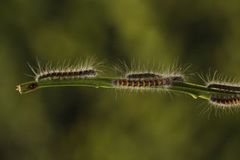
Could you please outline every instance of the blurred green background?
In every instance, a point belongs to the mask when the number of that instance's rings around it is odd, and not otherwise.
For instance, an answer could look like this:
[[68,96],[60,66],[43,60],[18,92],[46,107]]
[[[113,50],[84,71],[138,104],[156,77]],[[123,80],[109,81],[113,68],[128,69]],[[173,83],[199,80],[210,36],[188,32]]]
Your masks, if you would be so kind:
[[[207,74],[210,68],[218,70],[225,75],[240,79],[239,69],[240,65],[240,1],[234,0],[195,0],[170,1],[152,0],[12,0],[4,1],[0,2],[0,109],[0,160],[9,160],[50,160],[54,159],[75,160],[79,159],[90,160],[184,160],[188,159],[201,160],[229,160],[240,159],[240,113],[229,114],[225,113],[221,116],[215,116],[214,112],[210,113],[200,114],[201,110],[209,106],[203,101],[198,101],[184,95],[172,95],[157,93],[123,93],[113,90],[86,88],[56,88],[40,90],[31,94],[20,95],[14,90],[17,83],[32,80],[24,74],[32,74],[26,63],[36,64],[36,57],[44,63],[48,61],[70,59],[92,56],[105,61],[109,68],[119,59],[123,59],[130,63],[132,59],[139,59],[143,60],[152,59],[159,63],[171,65],[177,58],[180,64],[186,65],[193,64],[188,73],[197,73]],[[199,83],[203,83],[196,75],[189,80]]]

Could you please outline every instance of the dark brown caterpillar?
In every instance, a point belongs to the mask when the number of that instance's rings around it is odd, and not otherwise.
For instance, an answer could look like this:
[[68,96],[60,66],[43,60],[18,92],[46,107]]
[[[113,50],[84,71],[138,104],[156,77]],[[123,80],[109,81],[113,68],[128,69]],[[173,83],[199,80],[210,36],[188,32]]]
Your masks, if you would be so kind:
[[210,103],[214,105],[224,107],[228,107],[239,106],[240,104],[240,95],[231,95],[227,96],[223,95],[214,95],[210,97]]
[[37,75],[36,76],[35,81],[49,80],[56,79],[69,79],[82,78],[91,77],[95,77],[97,74],[96,70],[91,69],[87,69],[85,70],[82,69],[78,70],[63,70],[65,71],[53,70],[49,71],[40,73]]
[[121,79],[115,80],[113,81],[113,85],[117,86],[126,87],[134,87],[138,88],[153,87],[162,86],[166,86],[170,85],[170,79],[166,78],[162,78],[164,79],[143,79],[145,80],[138,79],[134,80],[128,79]]
[[158,74],[154,73],[144,72],[146,73],[142,72],[144,73],[136,73],[128,74],[127,73],[126,78],[131,79],[146,79],[157,78],[161,78],[162,76]]
[[[183,82],[184,80],[183,76],[166,76],[162,77],[162,76],[155,74],[143,73],[141,74],[130,74],[132,75],[127,77],[129,78],[122,79],[118,79],[113,81],[113,85],[115,86],[129,88],[127,87],[136,88],[142,88],[157,87],[161,86],[163,87],[167,87],[171,86],[173,82]],[[135,78],[132,78],[133,77]]]
[[226,91],[239,92],[240,92],[240,87],[239,86],[231,85],[221,84],[215,83],[211,83],[210,85],[209,83],[207,87],[211,89],[216,89],[225,91],[224,90]]

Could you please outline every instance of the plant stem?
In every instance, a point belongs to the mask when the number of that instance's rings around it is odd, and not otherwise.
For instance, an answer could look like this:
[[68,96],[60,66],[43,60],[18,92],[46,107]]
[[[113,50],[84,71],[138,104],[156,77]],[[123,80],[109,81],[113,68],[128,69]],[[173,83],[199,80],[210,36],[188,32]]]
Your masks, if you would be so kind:
[[[101,88],[117,88],[119,87],[113,85],[113,81],[118,79],[120,78],[102,77],[98,77],[96,78],[71,79],[73,80],[66,79],[63,79],[59,80],[59,79],[48,81],[41,81],[37,82],[33,81],[23,83],[17,86],[17,90],[22,94],[28,93],[36,90],[41,88],[58,87],[75,86],[73,87],[80,86],[90,87]],[[155,89],[166,89],[170,91],[173,91],[183,93],[190,95],[194,98],[197,99],[195,98],[209,99],[213,94],[228,95],[233,95],[237,94],[233,92],[214,89],[207,88],[207,86],[190,83],[184,82],[173,82],[171,86],[167,87],[163,86],[148,87],[148,89],[154,90]]]

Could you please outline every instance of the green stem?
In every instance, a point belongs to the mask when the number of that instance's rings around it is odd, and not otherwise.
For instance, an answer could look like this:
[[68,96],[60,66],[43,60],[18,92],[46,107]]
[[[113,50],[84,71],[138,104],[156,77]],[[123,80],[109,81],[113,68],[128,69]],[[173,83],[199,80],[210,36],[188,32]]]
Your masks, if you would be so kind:
[[[17,86],[17,90],[22,94],[31,92],[41,88],[58,87],[75,86],[73,87],[80,86],[90,87],[101,88],[118,88],[112,84],[113,81],[118,79],[120,78],[99,77],[96,78],[78,79],[68,80],[70,79],[68,79],[45,81],[36,82],[34,81],[23,83]],[[194,98],[197,99],[195,98],[209,99],[212,94],[230,95],[237,94],[229,91],[225,91],[207,88],[206,86],[191,83],[183,82],[174,82],[171,86],[166,89],[173,91],[183,93],[190,95]],[[161,86],[157,86],[159,87],[148,87],[151,89],[164,89],[167,87]]]

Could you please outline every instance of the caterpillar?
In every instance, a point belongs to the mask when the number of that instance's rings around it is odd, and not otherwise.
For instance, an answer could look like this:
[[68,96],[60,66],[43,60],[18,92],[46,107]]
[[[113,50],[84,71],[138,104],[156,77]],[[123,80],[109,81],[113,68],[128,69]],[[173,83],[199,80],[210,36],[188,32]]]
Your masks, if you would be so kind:
[[47,80],[62,79],[67,79],[84,78],[95,77],[97,74],[96,70],[92,69],[74,69],[72,70],[53,70],[41,72],[36,75],[35,80],[36,82],[41,81]]
[[136,73],[126,74],[126,76],[125,77],[129,79],[141,79],[156,78],[160,78],[163,76],[155,73],[146,72],[142,72],[144,73]]
[[[141,74],[140,72],[137,76],[134,74],[133,74],[129,77],[135,77],[133,78],[125,78],[121,79],[113,80],[113,85],[116,86],[120,87],[124,87],[129,88],[127,87],[138,88],[142,88],[157,87],[161,87],[159,86],[166,87],[171,86],[171,85],[173,82],[184,81],[183,77],[181,76],[165,76],[163,77],[155,76],[155,73],[153,77],[152,74],[150,79],[148,74],[146,77],[144,77],[145,73]],[[137,77],[139,78],[134,78]]]
[[132,79],[158,79],[163,77],[167,77],[170,78],[174,81],[179,81],[183,82],[184,80],[184,76],[182,75],[161,75],[157,73],[145,72],[141,73],[140,71],[139,73],[135,73],[127,74],[126,73],[125,78]]
[[131,87],[137,87],[144,88],[149,87],[166,86],[170,84],[170,82],[168,78],[164,78],[160,79],[138,79],[134,80],[128,79],[122,79],[114,80],[113,83],[114,86]]
[[228,84],[230,85],[218,83],[210,83],[206,86],[211,89],[217,89],[225,91],[240,92],[240,86],[234,85]]
[[91,58],[82,63],[80,63],[76,62],[71,64],[68,61],[69,65],[68,63],[66,66],[64,62],[62,67],[54,67],[56,68],[51,67],[51,64],[44,66],[46,67],[41,67],[39,61],[38,64],[38,69],[36,70],[31,66],[28,64],[30,68],[34,74],[35,75],[34,78],[36,82],[42,81],[62,79],[69,79],[88,78],[95,77],[97,76],[97,72],[98,70],[93,66],[101,65],[97,63],[96,64],[95,59]]
[[215,106],[226,107],[233,107],[240,106],[240,95],[228,95],[230,96],[222,95],[214,95],[212,96],[211,96],[209,101],[211,101],[209,102]]

